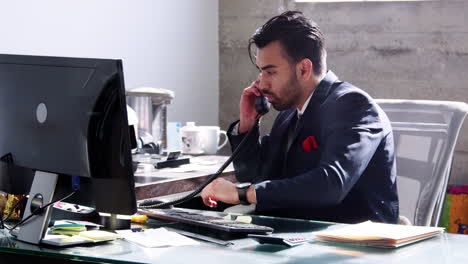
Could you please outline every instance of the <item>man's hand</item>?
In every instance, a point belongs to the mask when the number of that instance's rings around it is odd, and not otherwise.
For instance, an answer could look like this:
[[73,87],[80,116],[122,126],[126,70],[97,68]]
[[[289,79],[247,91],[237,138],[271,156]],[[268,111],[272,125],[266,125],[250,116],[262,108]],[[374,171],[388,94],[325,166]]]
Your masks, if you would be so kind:
[[253,82],[249,87],[245,88],[242,94],[240,102],[240,116],[239,133],[241,134],[246,132],[252,128],[255,123],[256,118],[258,114],[255,109],[254,103],[257,96],[263,96],[259,88],[260,79],[262,74],[259,74],[256,81]]
[[[204,204],[210,207],[216,207],[216,201],[219,201],[230,204],[240,204],[237,188],[235,184],[222,178],[216,179],[202,190],[201,195]],[[249,203],[253,204],[257,204],[255,189],[253,183],[246,191],[247,199]]]
[[222,178],[217,178],[202,190],[201,195],[203,201],[206,206],[214,207],[215,202],[218,201],[224,202],[230,204],[238,204],[240,203],[236,186],[235,184]]

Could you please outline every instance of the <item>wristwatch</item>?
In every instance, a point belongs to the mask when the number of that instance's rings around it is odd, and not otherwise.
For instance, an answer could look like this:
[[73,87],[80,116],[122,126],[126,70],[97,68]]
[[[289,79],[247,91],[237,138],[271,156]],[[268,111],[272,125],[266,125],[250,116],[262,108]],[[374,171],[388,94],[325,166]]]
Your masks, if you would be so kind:
[[240,203],[241,204],[246,205],[250,205],[247,198],[247,190],[251,185],[252,184],[247,182],[245,183],[238,183],[236,186],[238,191],[238,195]]

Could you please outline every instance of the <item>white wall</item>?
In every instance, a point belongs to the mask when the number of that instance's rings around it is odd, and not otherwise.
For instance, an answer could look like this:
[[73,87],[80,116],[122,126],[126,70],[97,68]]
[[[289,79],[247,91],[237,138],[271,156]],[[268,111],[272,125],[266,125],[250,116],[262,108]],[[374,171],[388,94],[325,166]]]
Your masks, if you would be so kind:
[[109,58],[123,58],[126,89],[142,86],[160,87],[175,91],[175,100],[169,107],[168,120],[185,122],[192,120],[204,125],[218,125],[218,0],[179,0],[175,1],[149,0],[93,0],[65,1],[61,0],[21,1],[0,0],[0,53],[58,56]]

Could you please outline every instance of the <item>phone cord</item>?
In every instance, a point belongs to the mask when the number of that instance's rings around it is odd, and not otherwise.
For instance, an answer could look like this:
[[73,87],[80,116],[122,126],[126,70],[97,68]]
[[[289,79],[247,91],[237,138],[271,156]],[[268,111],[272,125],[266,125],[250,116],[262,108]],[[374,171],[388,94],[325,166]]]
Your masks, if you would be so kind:
[[232,154],[224,163],[216,173],[210,175],[210,176],[205,182],[192,192],[183,197],[172,201],[164,202],[159,202],[156,204],[139,204],[137,208],[144,209],[154,209],[166,207],[176,205],[187,201],[191,199],[201,192],[205,187],[218,177],[225,169],[237,156],[243,146],[254,130],[256,130],[259,125],[259,118],[257,118],[254,125],[248,132],[244,138],[241,141]]

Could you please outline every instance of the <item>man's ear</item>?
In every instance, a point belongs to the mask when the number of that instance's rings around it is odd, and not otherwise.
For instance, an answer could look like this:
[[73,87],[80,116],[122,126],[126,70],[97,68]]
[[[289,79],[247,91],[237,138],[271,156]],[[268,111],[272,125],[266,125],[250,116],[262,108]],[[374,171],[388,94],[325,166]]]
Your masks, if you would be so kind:
[[305,81],[310,79],[313,72],[313,65],[310,59],[304,58],[296,64],[296,72],[298,80],[302,80]]

